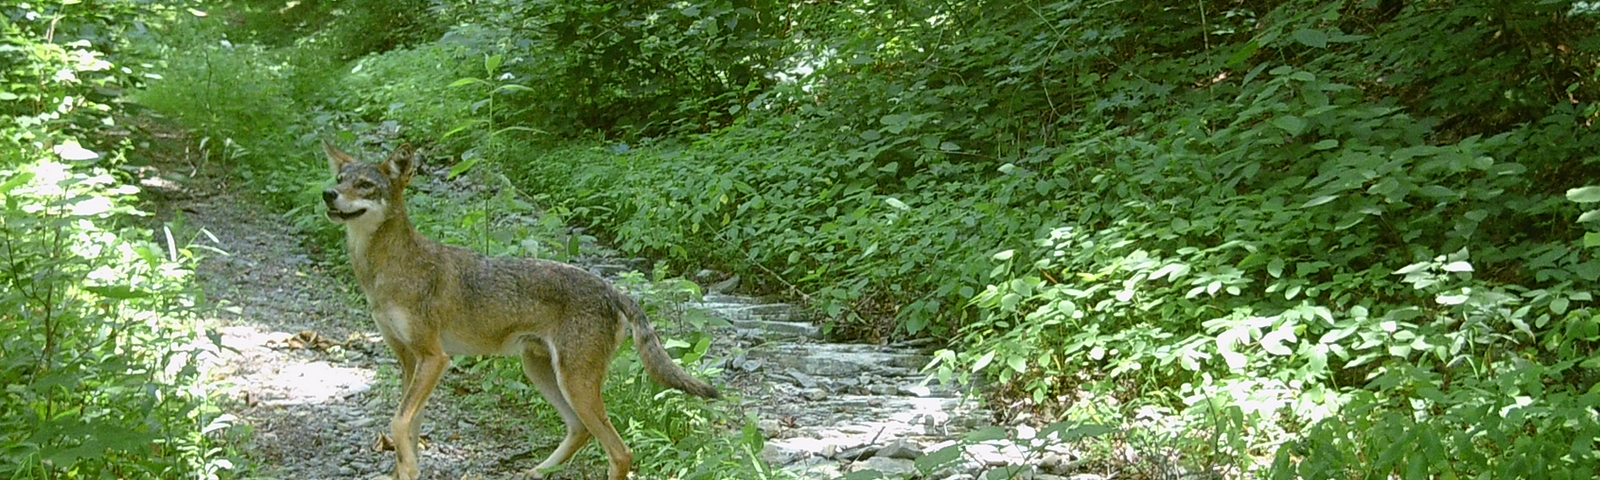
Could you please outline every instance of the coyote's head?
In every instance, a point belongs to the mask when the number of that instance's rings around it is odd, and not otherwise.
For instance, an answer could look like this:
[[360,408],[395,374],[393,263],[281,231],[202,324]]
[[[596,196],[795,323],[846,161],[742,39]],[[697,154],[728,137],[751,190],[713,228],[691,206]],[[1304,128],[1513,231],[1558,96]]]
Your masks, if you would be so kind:
[[395,207],[403,208],[402,194],[416,167],[416,160],[409,145],[400,146],[383,162],[375,164],[359,161],[335,147],[331,143],[324,141],[323,146],[337,184],[323,191],[323,199],[327,208],[326,216],[333,221],[359,227],[375,228],[391,215],[396,214]]

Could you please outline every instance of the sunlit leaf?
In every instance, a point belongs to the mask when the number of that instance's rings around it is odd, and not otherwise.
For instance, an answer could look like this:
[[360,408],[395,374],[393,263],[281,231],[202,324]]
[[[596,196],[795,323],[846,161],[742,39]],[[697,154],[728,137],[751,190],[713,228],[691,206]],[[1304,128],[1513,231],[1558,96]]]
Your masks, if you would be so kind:
[[473,167],[482,157],[475,156],[463,160],[452,166],[449,171],[446,178],[453,178],[465,172]]
[[1571,201],[1579,203],[1589,203],[1600,202],[1600,186],[1586,186],[1577,188],[1569,189],[1566,193],[1566,198]]
[[91,160],[101,157],[98,153],[89,150],[82,147],[76,142],[68,142],[53,146],[53,150],[61,159],[72,161],[80,161]]
[[1291,328],[1279,328],[1265,334],[1260,340],[1260,344],[1265,351],[1274,355],[1287,356],[1293,353],[1291,349],[1283,345],[1286,342],[1293,342],[1297,341],[1296,337]]
[[1323,195],[1308,201],[1301,206],[1301,208],[1308,208],[1322,205],[1333,201],[1338,198],[1338,195]]
[[997,352],[991,350],[977,360],[971,368],[971,372],[976,373],[982,370],[990,364],[994,358]]

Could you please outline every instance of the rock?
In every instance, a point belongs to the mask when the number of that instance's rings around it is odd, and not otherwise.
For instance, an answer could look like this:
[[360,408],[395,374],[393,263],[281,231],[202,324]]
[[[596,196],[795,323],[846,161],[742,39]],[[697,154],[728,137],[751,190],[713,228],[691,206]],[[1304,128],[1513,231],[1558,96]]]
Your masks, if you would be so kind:
[[1014,443],[1000,441],[1002,442],[985,442],[967,447],[968,456],[989,467],[1000,467],[1010,465],[1019,465],[1023,463],[1024,456],[1019,448]]
[[1018,439],[1030,440],[1036,437],[1037,433],[1036,429],[1028,425],[1017,425],[1016,430]]
[[787,369],[785,373],[795,380],[796,384],[806,389],[812,389],[817,387],[817,381],[811,376],[792,368],[791,369]]
[[878,450],[877,446],[859,446],[861,447],[850,448],[838,453],[834,458],[849,461],[861,461],[875,456]]
[[718,293],[726,293],[731,291],[737,287],[741,279],[737,274],[733,276],[713,284],[707,287],[707,292]]
[[343,478],[350,478],[356,476],[356,471],[353,467],[345,466],[338,469],[339,475]]
[[809,389],[802,392],[802,397],[811,401],[821,401],[826,400],[829,396],[825,390],[812,388],[814,389]]
[[1051,452],[1044,454],[1040,461],[1039,465],[1043,471],[1057,474],[1066,473],[1066,467],[1068,463],[1065,457],[1057,453]]
[[782,429],[781,423],[775,419],[762,419],[758,421],[758,428],[766,438],[773,438],[779,435]]
[[931,389],[925,386],[902,386],[898,388],[897,393],[902,396],[927,397],[932,395]]
[[851,472],[860,471],[875,471],[887,478],[908,478],[917,472],[914,461],[905,459],[879,457],[875,456],[864,461],[853,463],[850,468]]
[[786,447],[772,443],[768,443],[763,448],[760,454],[762,459],[770,465],[775,466],[783,466],[791,464],[804,457],[804,452],[800,450]]
[[905,459],[915,460],[926,454],[917,444],[909,440],[902,438],[893,441],[882,447],[876,452],[875,456],[882,457]]

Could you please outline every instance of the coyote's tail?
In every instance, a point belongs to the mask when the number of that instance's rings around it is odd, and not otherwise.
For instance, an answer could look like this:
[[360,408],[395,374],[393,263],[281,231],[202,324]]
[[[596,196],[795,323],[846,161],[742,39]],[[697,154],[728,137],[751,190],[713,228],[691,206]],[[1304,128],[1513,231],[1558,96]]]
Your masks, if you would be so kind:
[[691,375],[672,360],[663,347],[658,336],[637,301],[620,291],[614,294],[617,310],[631,323],[635,345],[645,368],[651,378],[658,382],[696,396],[707,398],[720,398],[719,393],[708,383]]

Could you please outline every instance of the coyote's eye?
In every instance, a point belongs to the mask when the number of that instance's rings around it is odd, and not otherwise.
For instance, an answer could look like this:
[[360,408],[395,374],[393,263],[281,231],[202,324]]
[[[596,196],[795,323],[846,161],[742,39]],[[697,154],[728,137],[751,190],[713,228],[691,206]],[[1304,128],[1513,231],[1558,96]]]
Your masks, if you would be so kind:
[[355,188],[365,190],[375,187],[375,184],[370,181],[366,180],[360,180],[355,183]]

